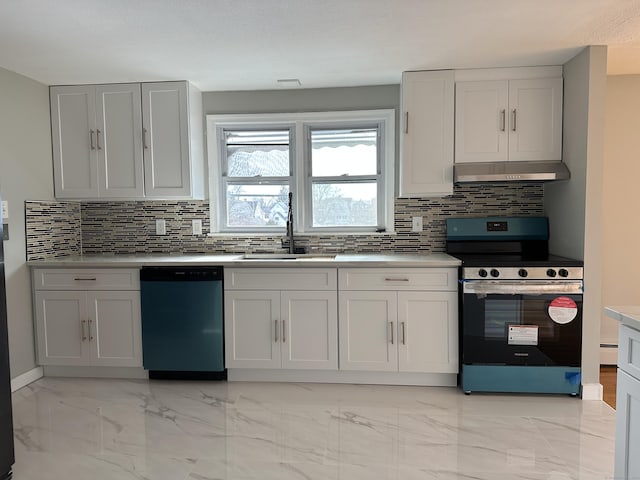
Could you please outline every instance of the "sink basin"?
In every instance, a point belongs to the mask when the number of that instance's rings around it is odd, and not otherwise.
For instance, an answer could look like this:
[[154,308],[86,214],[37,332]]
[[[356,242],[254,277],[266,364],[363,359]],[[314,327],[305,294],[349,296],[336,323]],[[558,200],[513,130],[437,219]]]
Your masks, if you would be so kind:
[[245,260],[315,260],[331,260],[335,259],[335,255],[331,254],[315,254],[311,253],[303,254],[275,253],[252,253],[243,255],[242,259]]

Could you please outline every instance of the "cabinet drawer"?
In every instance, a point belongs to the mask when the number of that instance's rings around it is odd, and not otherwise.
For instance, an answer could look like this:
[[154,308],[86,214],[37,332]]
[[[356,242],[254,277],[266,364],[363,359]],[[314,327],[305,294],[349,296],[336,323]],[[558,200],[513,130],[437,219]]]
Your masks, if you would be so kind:
[[240,268],[238,269],[224,269],[225,290],[323,290],[337,290],[337,269],[281,268]]
[[619,368],[631,375],[640,381],[640,331],[631,328],[625,325],[620,325],[619,330],[618,364]]
[[139,290],[139,269],[124,269],[114,268],[112,269],[35,269],[33,273],[34,289],[37,290]]
[[453,291],[457,290],[457,268],[404,268],[400,269],[390,268],[379,269],[369,268],[339,269],[338,281],[340,290],[418,290]]

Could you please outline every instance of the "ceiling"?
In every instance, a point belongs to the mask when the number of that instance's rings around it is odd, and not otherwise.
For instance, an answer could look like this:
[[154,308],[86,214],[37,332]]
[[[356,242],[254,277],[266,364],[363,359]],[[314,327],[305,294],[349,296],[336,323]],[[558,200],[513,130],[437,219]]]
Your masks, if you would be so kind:
[[99,0],[1,0],[0,5],[0,66],[47,84],[99,83],[187,79],[204,91],[276,89],[278,79],[299,78],[303,88],[386,84],[399,83],[403,70],[543,65],[563,64],[587,45],[609,45],[609,74],[640,73],[640,0]]

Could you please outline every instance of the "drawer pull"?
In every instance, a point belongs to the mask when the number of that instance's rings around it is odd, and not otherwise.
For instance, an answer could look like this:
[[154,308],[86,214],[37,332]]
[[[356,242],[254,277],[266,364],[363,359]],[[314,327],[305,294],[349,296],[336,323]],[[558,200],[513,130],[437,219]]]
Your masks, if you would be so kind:
[[285,343],[286,343],[286,329],[285,320],[282,320],[282,342]]
[[394,327],[393,323],[395,322],[389,322],[390,332],[390,337],[392,346],[394,343]]
[[409,278],[386,278],[383,280],[390,282],[408,282],[410,281]]
[[275,342],[276,344],[279,340],[279,333],[278,324],[278,320],[274,320],[275,329],[274,327],[275,335]]
[[74,281],[96,281],[97,279],[96,277],[93,277],[89,278],[74,278]]
[[406,335],[405,326],[405,322],[401,322],[402,338],[402,344],[405,345],[406,345]]

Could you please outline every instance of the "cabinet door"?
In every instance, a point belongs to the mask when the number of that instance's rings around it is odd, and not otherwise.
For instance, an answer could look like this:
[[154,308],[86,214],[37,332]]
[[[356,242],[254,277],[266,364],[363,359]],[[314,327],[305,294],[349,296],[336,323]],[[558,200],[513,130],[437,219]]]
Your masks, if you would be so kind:
[[226,291],[225,296],[225,355],[227,368],[281,368],[281,352],[280,291]]
[[43,291],[35,293],[36,332],[38,347],[38,360],[40,365],[54,365],[73,366],[90,365],[88,335],[86,297],[84,292],[50,291]]
[[142,198],[144,194],[143,173],[143,161],[141,131],[142,126],[141,113],[141,97],[140,84],[96,85],[96,108],[97,112],[96,129],[96,148],[98,155],[100,189],[99,196],[105,198]]
[[98,172],[96,143],[95,108],[95,86],[63,86],[50,88],[50,93],[55,193],[57,198],[89,198],[98,196]]
[[456,82],[455,107],[455,163],[507,161],[509,150],[508,120],[509,114],[508,107],[509,97],[508,81],[484,81]]
[[281,294],[282,322],[281,346],[282,352],[282,367],[292,369],[310,369],[337,370],[338,365],[337,302],[337,292],[288,291]]
[[400,197],[447,195],[453,192],[454,90],[454,71],[425,72],[404,72],[402,79],[402,107],[404,112],[401,138],[400,189]]
[[147,198],[189,198],[191,194],[191,177],[189,142],[188,100],[187,82],[159,82],[142,84],[145,191]]
[[378,291],[344,291],[340,293],[339,306],[339,332],[340,370],[397,371],[397,296],[396,292]]
[[91,347],[93,364],[99,366],[142,366],[141,330],[140,291],[96,291],[87,294],[89,342]]
[[399,371],[407,372],[458,373],[458,337],[457,296],[456,292],[398,292],[398,307]]
[[563,84],[562,78],[542,78],[544,79],[515,80],[509,81],[509,161],[558,160],[562,159],[562,118]]
[[616,430],[615,453],[615,466],[614,479],[635,479],[640,478],[640,440],[640,380],[633,377],[618,368],[616,402]]

